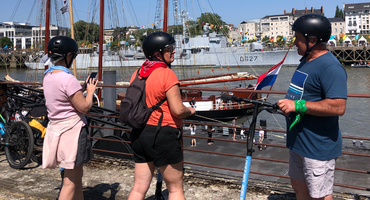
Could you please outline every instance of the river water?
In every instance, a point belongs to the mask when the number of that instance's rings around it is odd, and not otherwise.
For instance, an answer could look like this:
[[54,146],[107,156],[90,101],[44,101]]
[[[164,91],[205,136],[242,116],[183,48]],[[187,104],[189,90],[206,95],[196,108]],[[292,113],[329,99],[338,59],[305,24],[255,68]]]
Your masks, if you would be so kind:
[[[370,99],[364,98],[352,98],[348,98],[346,113],[340,119],[340,125],[343,135],[362,137],[370,137],[368,121],[370,107],[369,103]],[[215,74],[223,74],[235,72],[248,72],[254,74],[259,75],[269,70],[269,67],[230,67],[230,69],[217,67],[185,67],[187,68],[174,67],[173,69],[178,76],[179,79],[202,76],[209,76]],[[349,66],[345,67],[348,77],[347,88],[348,86],[348,93],[366,94],[370,94],[370,68],[352,68]],[[12,69],[7,70],[1,67],[0,72],[0,77],[4,77],[7,72],[13,78],[18,80],[35,81],[42,82],[42,70]],[[295,70],[295,67],[285,67],[283,66],[276,81],[272,90],[281,91],[287,91],[292,76]],[[259,119],[266,119],[268,129],[272,129],[285,130],[285,120],[283,116],[279,115],[272,115],[264,111],[264,112],[259,115]],[[133,72],[138,68],[136,67],[130,67],[117,71],[117,81],[128,81]],[[237,81],[239,82],[220,83],[216,84],[200,85],[196,87],[222,88],[225,87],[231,89],[239,86],[239,84],[245,85],[245,82]],[[96,69],[94,70],[77,70],[77,77],[83,81],[91,71],[97,71]],[[285,96],[271,94],[268,98],[269,102],[274,103]],[[203,95],[213,94],[218,95],[217,93],[204,91]],[[247,84],[255,84],[257,80],[247,81]],[[353,143],[349,140],[344,143]],[[364,144],[370,144],[364,140]],[[103,69],[107,71],[112,69]]]

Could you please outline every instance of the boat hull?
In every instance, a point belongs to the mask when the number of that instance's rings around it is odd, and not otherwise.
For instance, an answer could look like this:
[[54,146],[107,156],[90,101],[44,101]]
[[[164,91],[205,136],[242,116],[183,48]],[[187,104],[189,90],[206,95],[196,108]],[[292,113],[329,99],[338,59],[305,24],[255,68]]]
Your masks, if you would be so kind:
[[370,66],[368,65],[351,65],[352,68],[370,68]]
[[[193,54],[185,56],[175,55],[175,60],[172,64],[172,66],[222,66],[226,67],[248,66],[273,66],[280,62],[284,57],[286,51],[274,51],[252,52],[243,52],[237,51],[234,53],[227,52],[228,50],[227,49],[215,53]],[[103,68],[113,68],[130,67],[141,66],[145,59],[130,59],[126,60],[124,56],[114,55],[109,55],[107,56],[103,56]],[[78,70],[79,69],[98,68],[99,59],[98,56],[87,54],[79,54],[76,58],[76,65]],[[288,53],[283,66],[298,66],[300,57],[297,52],[292,50]],[[40,62],[25,62],[26,66],[31,69],[44,69],[44,64]]]

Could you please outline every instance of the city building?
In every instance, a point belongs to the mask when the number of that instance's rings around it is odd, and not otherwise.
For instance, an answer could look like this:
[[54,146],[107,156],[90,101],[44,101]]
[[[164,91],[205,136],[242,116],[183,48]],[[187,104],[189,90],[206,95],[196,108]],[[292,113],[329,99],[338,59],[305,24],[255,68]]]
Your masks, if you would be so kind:
[[[33,49],[42,47],[45,41],[45,27],[35,26],[33,27],[32,28],[32,35],[31,46],[25,48],[33,48]],[[57,26],[51,24],[49,27],[50,39],[56,36],[67,36],[69,29],[65,27],[61,27]],[[17,49],[19,50],[18,46]]]
[[[28,22],[24,23],[14,22],[2,22],[0,25],[0,37],[8,37],[13,43],[13,47],[7,47],[10,48],[14,48],[14,50],[18,50],[25,49],[34,48],[37,46],[42,46],[45,39],[45,27],[31,26]],[[59,27],[54,25],[50,25],[50,38],[55,36],[62,35],[66,36],[68,32],[68,28]]]
[[109,43],[112,42],[114,37],[113,38],[114,29],[104,29],[103,32],[103,41],[104,39],[105,43]]
[[292,7],[292,12],[288,12],[287,13],[285,9],[283,14],[272,15],[268,15],[260,19],[256,19],[245,21],[238,25],[238,28],[241,40],[246,39],[247,41],[255,39],[261,40],[265,37],[267,37],[272,41],[276,42],[277,37],[279,36],[285,40],[290,41],[293,37],[292,25],[296,19],[305,14],[315,13],[316,14],[324,15],[323,5],[320,9],[315,9],[312,7],[308,11],[307,7],[303,10],[298,10]]
[[238,28],[240,35],[241,39],[245,41],[256,39],[257,39],[257,36],[260,36],[261,31],[260,27],[260,23],[261,19],[251,19],[253,20],[243,21],[240,25],[239,23]]
[[[3,37],[8,37],[13,43],[13,47],[15,49],[21,49],[30,48],[32,44],[32,27],[29,23],[9,22],[4,22],[0,23],[0,38]],[[12,47],[8,47],[8,48],[12,48]]]
[[307,9],[307,7],[303,10],[298,10],[294,8],[292,8],[292,12],[288,12],[284,9],[284,14],[276,15],[270,15],[266,16],[261,19],[261,35],[268,37],[274,41],[276,42],[277,37],[280,36],[286,40],[286,41],[290,41],[293,37],[292,25],[296,19],[303,15],[308,14],[314,13],[317,14],[324,15],[323,5],[322,7],[321,5],[321,9],[314,9],[312,6],[310,10]]
[[370,10],[370,2],[365,3],[347,4],[343,3],[343,11],[345,18],[345,34],[350,37],[354,37],[359,34],[369,34],[370,32],[369,22]]
[[345,29],[345,23],[344,18],[328,18],[329,22],[330,21],[332,28],[332,34],[330,35],[335,36],[335,39],[339,39],[341,34],[343,34]]

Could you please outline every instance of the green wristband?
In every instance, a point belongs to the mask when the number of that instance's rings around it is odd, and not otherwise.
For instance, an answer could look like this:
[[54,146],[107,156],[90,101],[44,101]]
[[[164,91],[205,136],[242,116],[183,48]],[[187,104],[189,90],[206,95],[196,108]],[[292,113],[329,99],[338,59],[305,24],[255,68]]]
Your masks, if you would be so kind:
[[295,100],[295,111],[297,114],[295,119],[292,123],[289,129],[290,131],[292,127],[296,124],[300,122],[303,118],[303,117],[307,110],[307,106],[306,108],[305,103],[306,101],[304,100]]
[[307,107],[305,105],[306,101],[304,100],[295,100],[295,109],[296,113],[303,114],[305,114],[307,110]]

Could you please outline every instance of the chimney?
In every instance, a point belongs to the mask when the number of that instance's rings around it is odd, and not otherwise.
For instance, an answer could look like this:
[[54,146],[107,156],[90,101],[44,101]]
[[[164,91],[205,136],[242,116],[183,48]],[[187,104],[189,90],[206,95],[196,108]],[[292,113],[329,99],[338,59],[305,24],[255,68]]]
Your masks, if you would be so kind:
[[314,10],[312,6],[311,9],[311,13],[314,13]]
[[305,7],[305,12],[307,15],[307,7]]
[[292,14],[295,15],[295,9],[293,7],[292,12]]
[[284,16],[286,14],[286,10],[284,10]]
[[323,14],[324,13],[323,6],[321,6],[321,13]]

